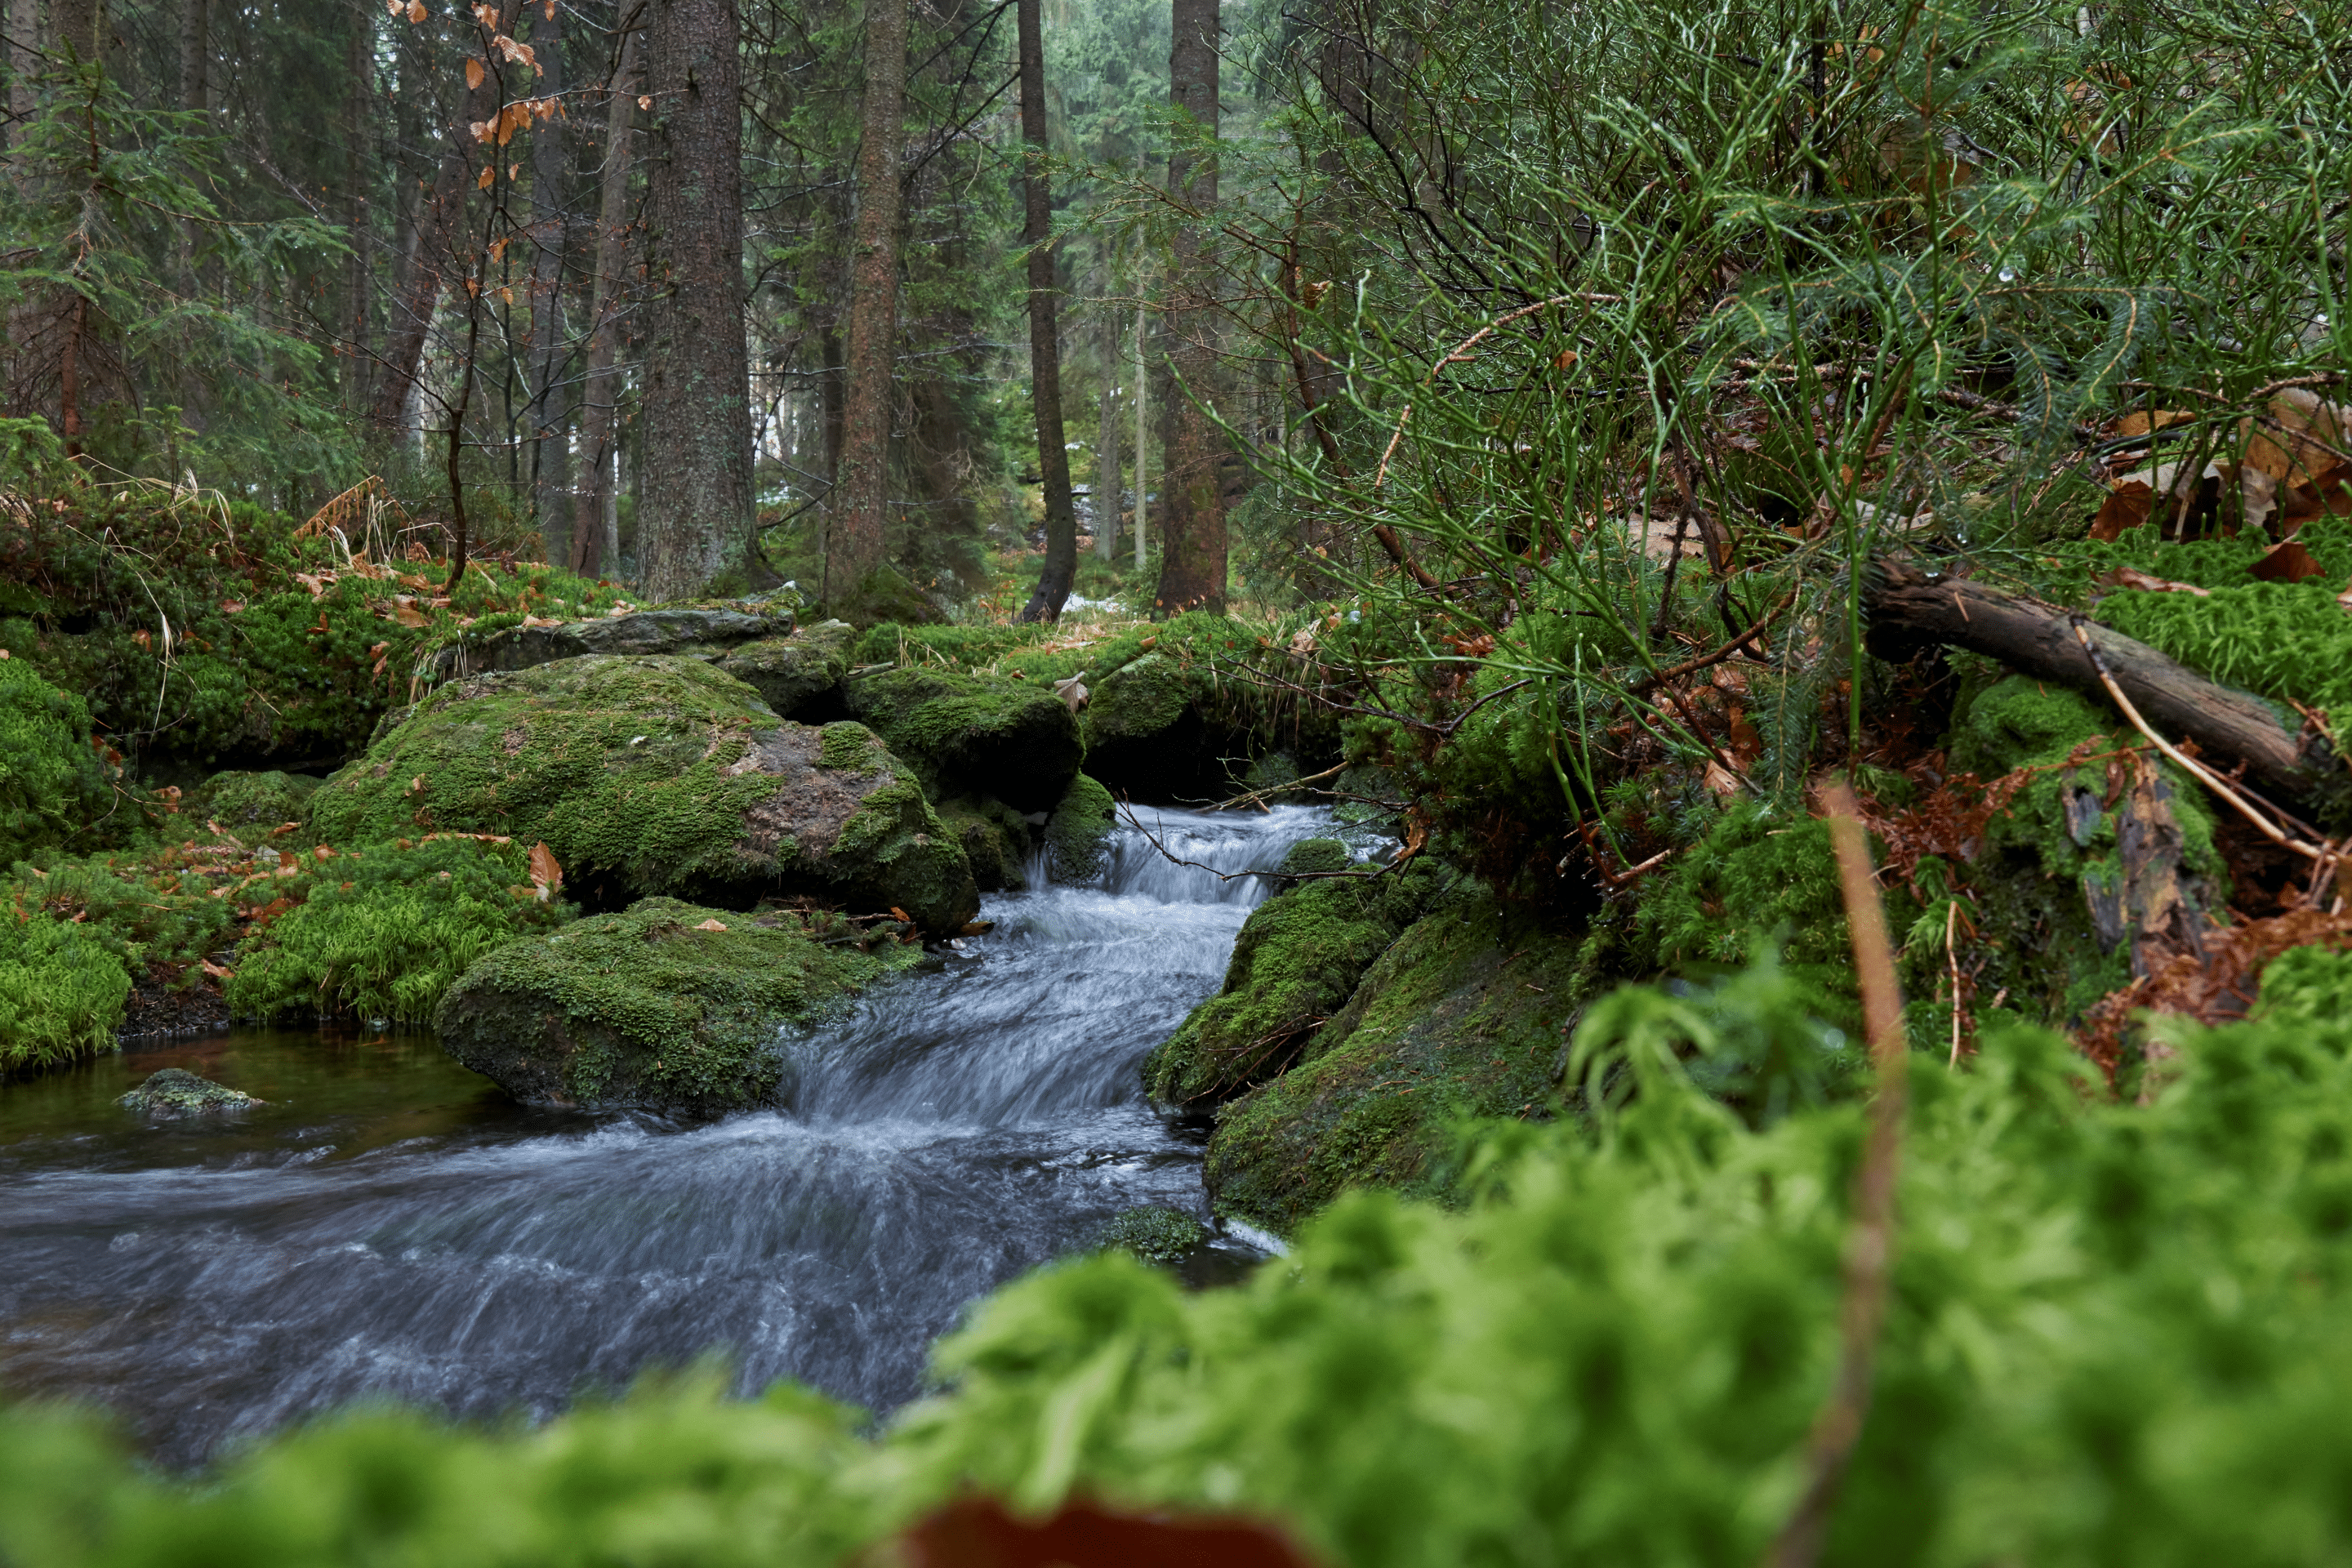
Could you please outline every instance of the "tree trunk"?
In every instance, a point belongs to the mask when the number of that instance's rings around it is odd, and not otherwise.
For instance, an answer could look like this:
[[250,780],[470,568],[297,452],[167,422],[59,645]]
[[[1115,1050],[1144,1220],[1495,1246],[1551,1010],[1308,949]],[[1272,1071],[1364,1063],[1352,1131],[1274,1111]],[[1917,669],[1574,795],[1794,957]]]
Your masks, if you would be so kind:
[[[506,92],[505,67],[479,31],[480,58],[488,62],[479,86],[467,90],[447,130],[442,161],[420,212],[415,258],[392,309],[385,349],[375,382],[373,417],[383,427],[404,427],[420,390],[418,377],[431,325],[448,276],[465,272],[466,261],[457,251],[464,237],[466,197],[475,180],[474,164],[478,145],[469,126],[497,115]],[[500,0],[496,32],[510,36],[521,0]]]
[[[1219,469],[1223,442],[1202,405],[1213,395],[1217,365],[1209,336],[1213,329],[1208,215],[1216,203],[1218,173],[1214,155],[1196,155],[1181,132],[1171,153],[1169,185],[1178,202],[1197,216],[1179,226],[1172,244],[1171,337],[1172,367],[1181,384],[1171,414],[1162,483],[1162,567],[1154,614],[1164,616],[1192,609],[1224,610],[1228,550]],[[1214,140],[1219,114],[1218,0],[1171,0],[1171,84],[1173,105],[1190,119],[1196,135]]]
[[[370,222],[368,145],[373,132],[373,92],[374,23],[373,11],[362,10],[353,20],[346,59],[347,90],[345,122],[345,216],[352,250],[346,264],[341,322],[343,406],[354,416],[364,412],[367,405],[368,374],[369,229]],[[197,23],[198,39],[192,58],[187,26],[183,31],[183,107],[201,109],[205,92],[204,56],[207,47]],[[207,0],[184,0],[190,13],[202,13]]]
[[[532,150],[531,235],[533,247],[529,421],[535,511],[542,534],[544,558],[553,563],[565,562],[572,526],[570,466],[570,398],[559,383],[566,379],[562,310],[566,226],[572,146],[563,121],[552,118],[536,127]],[[531,44],[541,72],[537,91],[547,96],[564,89],[562,30],[562,5],[534,15]]]
[[[1940,643],[1988,655],[2034,679],[2070,685],[2104,702],[2107,697],[2096,669],[2074,634],[2074,617],[2066,610],[1968,581],[1927,576],[1909,563],[1883,557],[1870,563],[1866,590],[1870,650],[1895,663],[1916,656],[1927,643]],[[2166,740],[2191,739],[2207,754],[2242,763],[2263,785],[2297,802],[2312,802],[2349,789],[2340,767],[2284,727],[2269,703],[2255,696],[2220,686],[2143,643],[2085,622],[2085,629],[2119,689]]]
[[100,6],[96,0],[50,0],[48,44],[53,64],[61,64],[68,47],[82,65],[100,62],[99,43]]
[[[1118,397],[1121,376],[1118,310],[1107,301],[1101,319],[1102,370],[1096,458],[1095,507],[1095,553],[1105,563],[1114,561],[1120,522],[1123,490]],[[1113,276],[1107,274],[1105,294],[1112,293]]]
[[828,600],[848,595],[883,562],[891,427],[908,22],[908,0],[866,0],[861,144],[856,171],[857,210],[851,258],[852,299],[846,360],[846,394],[840,468],[830,510],[824,592]]
[[824,362],[818,384],[822,441],[822,470],[828,487],[838,485],[845,437],[846,377],[843,365],[843,346],[838,331],[829,326],[820,337],[819,351]]
[[591,337],[582,415],[582,445],[588,479],[576,497],[571,551],[571,568],[585,577],[618,571],[616,548],[608,549],[608,518],[617,519],[616,405],[620,391],[618,363],[620,300],[624,286],[630,132],[636,92],[637,33],[624,34],[608,103],[590,315]]
[[1047,151],[1047,120],[1045,95],[1040,0],[1016,0],[1022,132],[1027,155],[1023,174],[1033,402],[1045,502],[1045,552],[1038,584],[1018,618],[1024,622],[1055,621],[1074,583],[1076,560],[1076,528],[1063,420],[1055,287],[1056,270],[1052,244],[1049,184],[1043,162]]
[[644,595],[656,600],[692,596],[722,574],[744,567],[752,523],[751,427],[743,269],[740,21],[735,0],[648,0],[645,50],[646,89],[655,100],[646,203],[647,256],[642,382],[644,511],[635,520],[638,575]]
[[6,22],[9,72],[8,110],[14,130],[7,142],[12,150],[21,144],[36,109],[34,79],[42,68],[39,54],[39,0],[6,0]]
[[1141,298],[1141,268],[1138,268],[1139,298],[1136,317],[1135,366],[1136,374],[1135,411],[1135,453],[1134,565],[1139,573],[1147,565],[1148,483],[1148,456],[1150,449],[1150,369],[1148,362],[1148,312]]

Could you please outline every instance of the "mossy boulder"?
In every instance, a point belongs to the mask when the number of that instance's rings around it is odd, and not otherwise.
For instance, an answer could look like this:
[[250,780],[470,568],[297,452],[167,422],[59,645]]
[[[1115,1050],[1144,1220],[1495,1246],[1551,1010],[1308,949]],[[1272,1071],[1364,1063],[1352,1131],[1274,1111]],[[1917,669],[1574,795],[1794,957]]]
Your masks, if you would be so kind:
[[1074,777],[1048,819],[1045,831],[1053,875],[1062,881],[1074,882],[1095,878],[1103,870],[1110,833],[1117,824],[1117,804],[1104,784],[1083,773]]
[[117,1100],[117,1104],[157,1118],[174,1118],[244,1109],[262,1102],[246,1092],[223,1086],[180,1068],[161,1068]]
[[743,643],[790,636],[794,625],[790,610],[780,606],[769,611],[732,606],[667,605],[624,614],[549,624],[509,626],[478,640],[453,644],[434,655],[433,670],[440,678],[495,671],[512,672],[562,659],[593,655],[635,656],[679,655],[716,658]]
[[719,668],[752,687],[780,716],[804,720],[844,718],[838,688],[849,667],[849,653],[857,635],[845,621],[830,620],[794,631],[791,636],[764,637],[736,647],[719,661]]
[[181,801],[180,816],[194,828],[215,824],[244,844],[257,844],[274,836],[289,823],[299,827],[307,820],[311,798],[321,781],[315,777],[276,771],[250,772],[231,771],[216,773]]
[[1314,1034],[1298,1066],[1222,1110],[1208,1149],[1204,1177],[1215,1208],[1285,1235],[1350,1186],[1378,1185],[1423,1196],[1444,1196],[1454,1178],[1453,1125],[1462,1116],[1510,1117],[1540,1110],[1550,1103],[1570,1028],[1586,987],[1577,946],[1558,937],[1513,928],[1489,890],[1473,884],[1450,895],[1405,931],[1371,966],[1340,1011]]
[[593,1110],[638,1109],[703,1117],[783,1102],[792,1089],[779,1030],[820,1020],[866,986],[921,957],[919,944],[900,942],[888,926],[866,931],[784,910],[745,915],[658,897],[644,900],[620,913],[587,918],[543,938],[508,944],[477,962],[445,996],[435,1016],[435,1029],[449,1056],[527,1103]]
[[1312,874],[1254,910],[1238,938],[1220,992],[1194,1010],[1176,1033],[1146,1058],[1145,1085],[1156,1100],[1181,1108],[1205,1108],[1276,1076],[1300,1058],[1323,1023],[1340,1010],[1369,967],[1442,889],[1445,873],[1420,861],[1381,876],[1333,876],[1353,869],[1347,847],[1337,840],[1317,839],[1293,846],[1279,867],[1286,874]]
[[1034,841],[1034,830],[1024,816],[994,798],[957,797],[940,802],[937,808],[942,820],[961,847],[971,865],[976,886],[983,892],[1021,889],[1026,886],[1025,865]]
[[320,787],[313,801],[312,827],[332,843],[419,837],[429,832],[487,832],[547,844],[565,868],[567,889],[591,909],[613,909],[636,897],[664,893],[741,909],[773,892],[814,893],[872,910],[902,909],[929,931],[954,931],[976,913],[978,898],[964,855],[929,805],[912,771],[863,726],[847,721],[819,728],[780,721],[750,687],[694,658],[588,656],[451,684],[425,700],[408,720]]
[[1195,1215],[1157,1205],[1129,1208],[1114,1216],[1097,1235],[1094,1245],[1097,1250],[1122,1249],[1144,1262],[1161,1265],[1176,1265],[1209,1241],[1209,1230]]
[[862,629],[887,623],[912,626],[939,625],[948,619],[942,608],[894,569],[886,565],[874,569],[851,588],[829,598],[825,608],[830,615]]
[[49,684],[22,658],[0,658],[0,868],[13,862],[35,848],[64,842],[89,827],[108,795],[106,777],[92,747],[89,712],[81,699]]
[[1077,721],[1052,689],[1013,679],[904,668],[852,677],[844,685],[845,707],[916,769],[935,799],[958,795],[992,796],[1022,812],[1047,811],[1058,804],[1085,755]]

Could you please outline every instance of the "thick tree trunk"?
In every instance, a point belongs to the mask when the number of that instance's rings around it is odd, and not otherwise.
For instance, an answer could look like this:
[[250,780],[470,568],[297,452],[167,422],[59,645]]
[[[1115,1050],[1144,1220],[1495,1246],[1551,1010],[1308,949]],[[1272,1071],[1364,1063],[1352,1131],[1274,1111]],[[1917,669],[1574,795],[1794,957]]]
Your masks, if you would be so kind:
[[643,332],[643,479],[646,506],[635,518],[638,574],[644,595],[656,600],[691,596],[745,563],[752,521],[751,426],[743,271],[740,20],[734,0],[648,0],[645,51],[647,90],[655,100],[646,203],[648,298]]
[[7,140],[12,150],[21,142],[36,107],[34,79],[40,70],[39,0],[6,0],[5,15],[10,77],[7,105],[13,129]]
[[[1223,611],[1228,549],[1219,473],[1222,439],[1201,405],[1213,396],[1217,365],[1209,338],[1213,329],[1208,215],[1217,201],[1218,169],[1213,154],[1197,156],[1181,132],[1170,156],[1169,186],[1178,201],[1199,216],[1178,228],[1172,245],[1171,356],[1180,384],[1171,414],[1162,482],[1162,567],[1154,612],[1161,616],[1193,609]],[[1192,121],[1194,134],[1214,140],[1219,118],[1219,0],[1171,0],[1171,100]]]
[[[1914,656],[1927,643],[1941,643],[1990,656],[2029,676],[2077,688],[2102,703],[2107,696],[2094,665],[2076,638],[2069,611],[1968,581],[1929,576],[1908,563],[1882,557],[1871,564],[1865,593],[1871,652],[1897,662]],[[2192,739],[2206,755],[2245,764],[2249,773],[2269,791],[2305,804],[2346,792],[2342,770],[2283,725],[2272,706],[2258,697],[2218,685],[2149,647],[2116,632],[2084,623],[2115,683],[2166,740]]]
[[[529,422],[535,512],[542,533],[544,558],[552,563],[566,562],[573,520],[570,490],[571,399],[563,384],[568,368],[562,349],[566,223],[573,147],[563,121],[552,118],[535,128],[532,153],[531,235],[533,248]],[[531,45],[541,71],[538,91],[550,96],[565,88],[561,29],[563,8],[561,5],[533,15]]]
[[845,409],[839,469],[829,517],[824,591],[828,599],[851,594],[883,562],[892,415],[908,20],[908,0],[867,0],[861,144],[856,171],[857,210],[851,258],[852,299],[847,347]]
[[[341,303],[341,390],[345,410],[356,416],[366,410],[368,388],[370,217],[370,161],[367,154],[373,130],[374,13],[362,9],[353,22],[346,58],[347,92],[345,121],[345,216],[352,251],[345,265],[344,297]],[[208,46],[199,39],[192,68],[187,30],[183,28],[183,94],[200,99],[205,93],[204,55]],[[203,11],[207,0],[184,0],[190,12]],[[184,107],[201,108],[200,102],[186,102]]]
[[[1114,561],[1120,525],[1123,489],[1118,399],[1122,370],[1119,338],[1119,310],[1108,302],[1102,312],[1101,331],[1102,374],[1097,425],[1095,495],[1095,553],[1106,563]],[[1107,277],[1105,293],[1111,294],[1110,277]]]
[[[203,114],[210,110],[210,0],[182,0],[179,44],[179,101],[182,110]],[[369,34],[372,24],[356,29],[362,37]]]
[[[475,163],[480,148],[468,127],[497,114],[507,92],[505,71],[520,68],[504,65],[478,28],[478,57],[488,63],[479,86],[467,90],[449,126],[439,168],[419,214],[415,254],[391,310],[385,349],[375,379],[373,417],[384,428],[404,427],[419,391],[418,377],[430,329],[446,281],[464,275],[467,260],[457,252],[464,237],[466,199],[476,180]],[[511,35],[521,0],[500,0],[496,33]]]
[[99,43],[100,8],[98,0],[49,0],[47,46],[54,64],[61,64],[68,49],[83,65],[100,61]]
[[1016,0],[1022,132],[1027,157],[1023,173],[1033,403],[1045,503],[1045,553],[1038,583],[1019,617],[1023,622],[1055,621],[1074,583],[1076,560],[1076,527],[1063,419],[1056,299],[1056,268],[1052,247],[1049,184],[1043,162],[1047,151],[1047,120],[1045,95],[1040,0]]
[[1135,492],[1133,548],[1135,568],[1139,572],[1146,567],[1149,504],[1147,494],[1150,426],[1150,368],[1148,361],[1148,311],[1140,297],[1142,272],[1138,268],[1139,300],[1136,313],[1135,369]]
[[838,485],[845,438],[846,377],[843,363],[844,347],[838,331],[830,326],[821,335],[819,352],[824,363],[818,386],[824,476],[829,487]]
[[607,518],[617,516],[616,406],[620,391],[618,359],[623,269],[625,258],[630,131],[636,93],[637,33],[624,35],[608,103],[590,315],[591,337],[582,411],[583,456],[588,476],[575,500],[570,563],[573,571],[589,577],[619,570],[615,552],[607,548]]

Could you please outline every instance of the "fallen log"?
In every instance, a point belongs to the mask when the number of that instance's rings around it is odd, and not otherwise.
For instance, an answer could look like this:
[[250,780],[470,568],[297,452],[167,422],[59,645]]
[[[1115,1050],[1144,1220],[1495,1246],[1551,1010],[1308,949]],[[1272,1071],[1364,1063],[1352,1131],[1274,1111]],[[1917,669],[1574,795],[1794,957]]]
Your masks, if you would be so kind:
[[[2086,621],[2084,627],[2116,684],[2154,727],[2169,737],[2190,739],[2207,758],[2244,764],[2246,775],[2277,798],[2306,807],[2333,827],[2352,817],[2352,778],[2321,736],[2288,727],[2277,708],[2259,696],[2220,685],[2149,646]],[[2074,611],[1961,578],[1927,571],[1908,561],[1881,556],[1871,563],[1864,584],[1868,651],[1891,662],[1906,662],[1933,643],[1959,647],[1992,658],[2030,677],[2067,685],[2104,702],[2106,697],[2097,668],[2075,636]]]

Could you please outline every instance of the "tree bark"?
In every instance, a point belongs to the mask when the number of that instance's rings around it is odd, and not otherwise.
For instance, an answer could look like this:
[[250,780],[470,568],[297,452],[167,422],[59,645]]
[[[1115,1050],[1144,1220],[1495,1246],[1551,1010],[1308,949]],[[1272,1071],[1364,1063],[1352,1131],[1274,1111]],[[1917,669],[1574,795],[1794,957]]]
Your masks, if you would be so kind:
[[[206,114],[210,108],[210,59],[209,0],[182,0],[179,47],[179,100],[182,110]],[[358,29],[363,37],[369,30],[365,25]]]
[[50,0],[48,46],[54,64],[60,64],[68,47],[81,64],[100,63],[98,35],[100,17],[98,0]]
[[[368,145],[373,132],[374,19],[373,11],[362,10],[353,20],[346,59],[347,90],[345,122],[345,216],[352,250],[345,266],[345,293],[341,311],[343,404],[355,416],[366,409],[368,386],[370,215]],[[183,93],[184,109],[205,108],[208,46],[197,23],[197,41],[191,52],[188,26],[183,31]],[[203,12],[207,0],[184,0],[190,13]]]
[[655,100],[646,201],[648,297],[643,332],[643,479],[646,506],[635,519],[638,574],[644,595],[656,600],[691,596],[746,563],[752,519],[751,426],[743,268],[740,19],[734,0],[648,0],[645,53],[647,90]]
[[1148,498],[1148,456],[1150,449],[1150,369],[1148,362],[1148,312],[1141,297],[1142,270],[1139,267],[1135,353],[1135,497],[1133,545],[1135,568],[1140,573],[1147,565]]
[[[570,399],[562,384],[567,366],[562,350],[566,224],[573,148],[563,120],[551,119],[534,129],[530,232],[533,245],[529,422],[535,512],[541,528],[544,558],[552,563],[565,562],[572,526],[570,465]],[[560,5],[533,16],[531,46],[541,72],[538,92],[558,94],[565,88],[561,29],[563,7]]]
[[582,413],[583,454],[588,475],[575,500],[570,563],[573,571],[589,577],[618,570],[615,552],[607,550],[607,516],[616,516],[617,485],[616,406],[620,390],[618,358],[623,268],[625,257],[630,132],[636,92],[637,32],[625,31],[608,103],[590,315],[592,331]]
[[852,299],[846,360],[846,394],[839,471],[829,518],[824,593],[828,599],[852,593],[884,561],[895,342],[908,0],[867,0],[861,144],[856,169],[857,210],[851,259]]
[[6,0],[6,24],[9,70],[8,110],[13,129],[7,142],[12,150],[22,143],[36,108],[34,79],[41,68],[39,0]]
[[1022,132],[1024,145],[1024,195],[1033,403],[1045,503],[1045,551],[1038,583],[1018,618],[1024,622],[1055,621],[1073,584],[1076,563],[1076,525],[1063,420],[1056,300],[1056,268],[1052,246],[1049,184],[1043,162],[1048,150],[1040,0],[1016,0]]
[[[431,325],[448,277],[464,273],[467,262],[457,251],[465,231],[465,210],[478,145],[468,127],[496,115],[505,96],[504,68],[485,35],[477,31],[486,68],[479,86],[468,89],[448,128],[441,163],[419,216],[415,256],[392,309],[385,350],[375,378],[373,419],[386,428],[402,427],[419,388],[418,377]],[[500,0],[496,33],[510,35],[521,0]]]
[[[1173,239],[1171,274],[1171,359],[1180,384],[1171,414],[1162,483],[1162,565],[1154,614],[1162,616],[1196,608],[1222,613],[1225,604],[1227,545],[1220,472],[1222,439],[1202,405],[1213,395],[1217,365],[1209,335],[1213,329],[1208,214],[1217,201],[1218,169],[1214,154],[1197,155],[1181,131],[1171,152],[1169,180],[1171,193],[1198,216],[1180,226]],[[1171,0],[1171,84],[1172,103],[1191,121],[1194,135],[1214,141],[1219,116],[1219,0]]]
[[[1102,314],[1102,370],[1096,459],[1095,508],[1095,553],[1105,563],[1114,561],[1121,518],[1123,484],[1118,400],[1122,371],[1119,339],[1119,310],[1108,301]],[[1107,273],[1105,294],[1112,293],[1113,277]]]
[[[1916,656],[1927,642],[1963,647],[1998,659],[2025,675],[2074,687],[2104,702],[2107,695],[2088,656],[2076,639],[2070,611],[1964,580],[1927,576],[1910,563],[1882,557],[1871,563],[1866,586],[1870,651],[1897,663]],[[2218,685],[2149,647],[2111,630],[2084,624],[2118,687],[2166,740],[2191,739],[2203,752],[2242,763],[2262,784],[2299,803],[2343,792],[2341,769],[2282,725],[2273,707],[2259,697]]]

